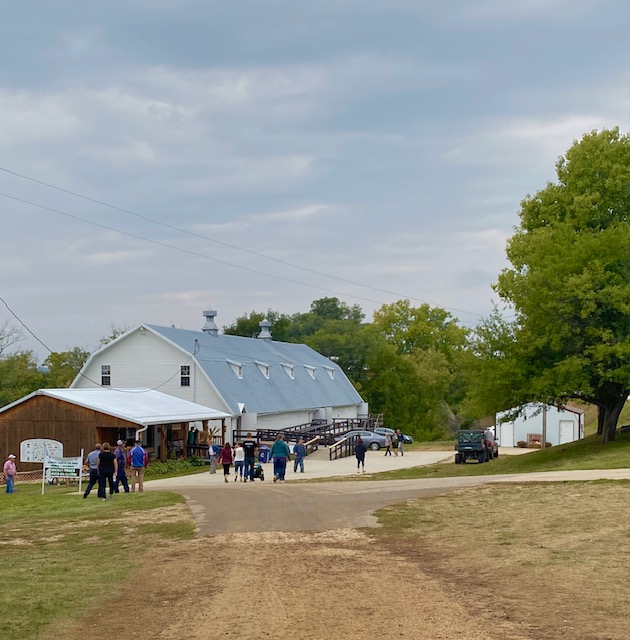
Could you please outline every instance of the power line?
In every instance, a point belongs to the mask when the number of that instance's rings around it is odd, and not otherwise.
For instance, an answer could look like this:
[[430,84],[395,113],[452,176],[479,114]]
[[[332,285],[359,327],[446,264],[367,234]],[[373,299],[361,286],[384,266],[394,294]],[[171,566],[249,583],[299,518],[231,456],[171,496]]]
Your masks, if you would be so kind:
[[[164,386],[174,378],[181,372],[181,367],[185,365],[192,360],[199,350],[199,346],[196,339],[193,351],[192,352],[178,370],[173,373],[168,379],[158,385],[153,387],[134,390],[135,389],[127,389],[113,388],[108,385],[104,385],[92,379],[70,363],[66,363],[76,374],[81,376],[98,387],[112,391],[117,391],[125,393],[144,393],[152,390],[156,390]],[[26,325],[26,324],[13,310],[6,301],[5,299],[0,296],[0,300],[9,312],[28,333],[51,354],[55,353]]]
[[[438,306],[421,299],[362,283],[293,263],[249,249],[232,244],[167,223],[155,219],[140,213],[55,185],[9,169],[1,166],[0,170],[8,174],[84,200],[102,206],[130,215],[150,223],[194,237],[208,241],[255,256],[275,262],[279,264],[360,287],[401,298],[405,298],[434,306]],[[293,280],[287,280],[293,283],[316,288],[321,290],[351,297],[361,300],[382,304],[381,302],[358,296],[353,296]],[[468,314],[483,318],[483,314],[450,307],[442,307],[455,312]],[[213,258],[212,259],[227,265],[239,268],[246,268]],[[263,273],[252,269],[247,269],[256,273]]]

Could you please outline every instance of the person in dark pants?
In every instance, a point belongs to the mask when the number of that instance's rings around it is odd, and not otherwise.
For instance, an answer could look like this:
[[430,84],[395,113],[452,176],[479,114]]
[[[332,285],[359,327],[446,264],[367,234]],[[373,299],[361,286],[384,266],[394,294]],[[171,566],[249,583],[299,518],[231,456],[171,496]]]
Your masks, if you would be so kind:
[[102,500],[106,500],[106,481],[109,485],[110,497],[114,495],[114,476],[117,475],[117,461],[115,455],[111,452],[109,443],[102,443],[101,451],[98,458],[98,497]]
[[251,433],[247,433],[246,437],[242,444],[245,453],[244,466],[245,483],[249,480],[253,482],[254,478],[254,468],[257,448],[257,444],[255,440],[253,440]]
[[282,433],[278,433],[276,441],[273,443],[270,454],[273,462],[274,475],[273,482],[284,482],[287,462],[290,460],[291,453],[288,444],[284,441]]
[[98,458],[101,452],[101,444],[97,443],[92,451],[87,456],[86,460],[89,470],[89,481],[83,496],[84,499],[88,497],[92,489],[98,483]]
[[297,444],[294,447],[293,453],[294,455],[294,463],[293,467],[294,473],[297,472],[298,465],[301,473],[304,473],[304,459],[306,456],[306,447],[303,438],[300,437]]
[[114,455],[117,461],[117,473],[115,477],[115,487],[114,489],[115,493],[119,493],[119,487],[121,483],[125,493],[129,493],[129,488],[128,481],[125,470],[126,462],[126,454],[124,448],[124,443],[122,440],[118,440],[116,449],[114,451]]
[[227,441],[224,446],[219,455],[218,461],[223,467],[224,476],[224,480],[227,484],[230,471],[230,467],[233,462],[233,455],[232,451],[231,446]]
[[357,474],[362,470],[363,473],[365,473],[365,466],[364,468],[365,461],[366,447],[361,438],[359,437],[356,444],[355,449],[355,456],[357,460]]

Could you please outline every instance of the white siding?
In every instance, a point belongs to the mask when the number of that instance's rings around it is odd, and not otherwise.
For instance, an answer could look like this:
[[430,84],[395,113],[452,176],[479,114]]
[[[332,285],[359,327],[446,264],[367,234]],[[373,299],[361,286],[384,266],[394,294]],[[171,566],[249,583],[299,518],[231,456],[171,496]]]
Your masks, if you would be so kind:
[[[164,393],[219,410],[231,414],[230,409],[207,379],[205,375],[186,354],[149,331],[135,330],[109,349],[103,349],[94,354],[88,366],[73,383],[72,388],[86,388],[100,386],[101,376],[101,365],[106,364],[111,366],[111,386],[119,388],[133,388],[144,387],[156,389]],[[191,367],[190,387],[182,387],[180,383],[180,367],[185,364]]]
[[[497,414],[497,430],[501,446],[515,446],[518,441],[527,441],[527,434],[542,434],[542,413],[537,405],[531,404],[526,407],[524,415],[518,417],[512,422],[500,423],[501,413]],[[571,411],[561,410],[554,406],[548,405],[547,411],[546,440],[553,445],[561,444],[560,424],[563,423],[563,429],[564,441],[566,441],[569,422],[572,426],[571,432],[572,434],[571,441],[584,437],[580,430],[579,415]]]

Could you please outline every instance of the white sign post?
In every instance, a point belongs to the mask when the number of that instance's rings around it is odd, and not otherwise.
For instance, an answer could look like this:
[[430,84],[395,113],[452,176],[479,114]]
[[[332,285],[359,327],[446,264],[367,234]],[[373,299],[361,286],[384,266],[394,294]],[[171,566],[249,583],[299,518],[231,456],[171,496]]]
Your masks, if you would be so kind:
[[42,485],[42,495],[44,495],[46,477],[51,479],[58,478],[78,478],[79,482],[79,486],[78,490],[81,494],[82,474],[82,470],[84,450],[82,449],[79,457],[53,457],[49,456],[47,450],[43,462]]
[[20,443],[20,462],[43,463],[46,453],[51,456],[59,457],[63,457],[63,443],[56,440],[42,438],[30,439],[25,440]]

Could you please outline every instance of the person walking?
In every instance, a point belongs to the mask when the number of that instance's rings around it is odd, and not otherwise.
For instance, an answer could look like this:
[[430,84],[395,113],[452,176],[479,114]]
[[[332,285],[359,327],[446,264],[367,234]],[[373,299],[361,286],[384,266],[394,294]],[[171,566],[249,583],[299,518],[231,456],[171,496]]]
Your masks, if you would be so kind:
[[6,489],[5,493],[10,494],[14,494],[14,487],[16,471],[16,465],[15,463],[16,457],[14,454],[10,454],[4,464],[3,468],[3,472],[6,484]]
[[88,484],[82,498],[86,499],[90,493],[92,489],[98,482],[98,458],[101,452],[101,443],[96,443],[94,448],[87,456],[86,461],[89,471],[89,479]]
[[273,443],[270,454],[273,461],[274,475],[273,482],[284,482],[287,462],[290,458],[291,453],[288,444],[284,441],[282,433],[278,433],[276,441]]
[[390,434],[386,434],[385,436],[386,440],[385,439],[386,450],[384,455],[387,456],[387,455],[391,456],[392,455],[391,448],[392,442],[392,438]]
[[359,437],[355,446],[355,456],[357,460],[357,473],[361,472],[365,473],[365,455],[367,450],[363,440]]
[[392,448],[396,457],[398,456],[398,450],[399,444],[398,437],[396,433],[394,433],[391,438],[392,442]]
[[304,459],[306,456],[306,447],[304,443],[304,438],[300,437],[297,444],[295,446],[293,451],[294,457],[294,473],[297,472],[298,466],[300,467],[300,473],[304,473]]
[[134,446],[128,454],[128,460],[131,468],[132,480],[131,491],[135,493],[136,481],[138,482],[139,492],[143,492],[143,482],[145,470],[148,465],[148,455],[142,445],[142,441],[137,439]]
[[245,452],[241,442],[237,442],[233,452],[234,458],[235,482],[240,478],[241,483],[243,480],[244,463],[245,457]]
[[404,456],[404,438],[402,433],[400,429],[397,429],[395,433],[396,436],[398,441],[398,449],[400,453],[401,456]]
[[252,434],[248,432],[245,439],[242,444],[245,453],[244,464],[244,482],[250,481],[254,482],[254,473],[255,461],[257,449],[257,442],[252,438]]
[[124,447],[124,443],[121,439],[117,441],[117,446],[114,450],[114,455],[117,461],[117,473],[114,480],[114,489],[115,493],[119,493],[119,487],[121,483],[125,493],[129,493],[129,487],[125,469],[126,463],[126,453]]
[[110,498],[114,496],[114,478],[117,474],[117,461],[113,452],[111,451],[109,443],[106,442],[102,444],[100,455],[99,453],[97,464],[98,468],[98,496],[102,501],[106,500],[106,481],[109,485]]
[[230,442],[226,442],[220,453],[218,458],[218,462],[223,466],[224,480],[227,484],[230,471],[230,467],[233,461],[233,454],[232,449],[229,443]]
[[214,445],[210,442],[208,451],[209,465],[209,474],[216,474],[217,457],[218,453]]

